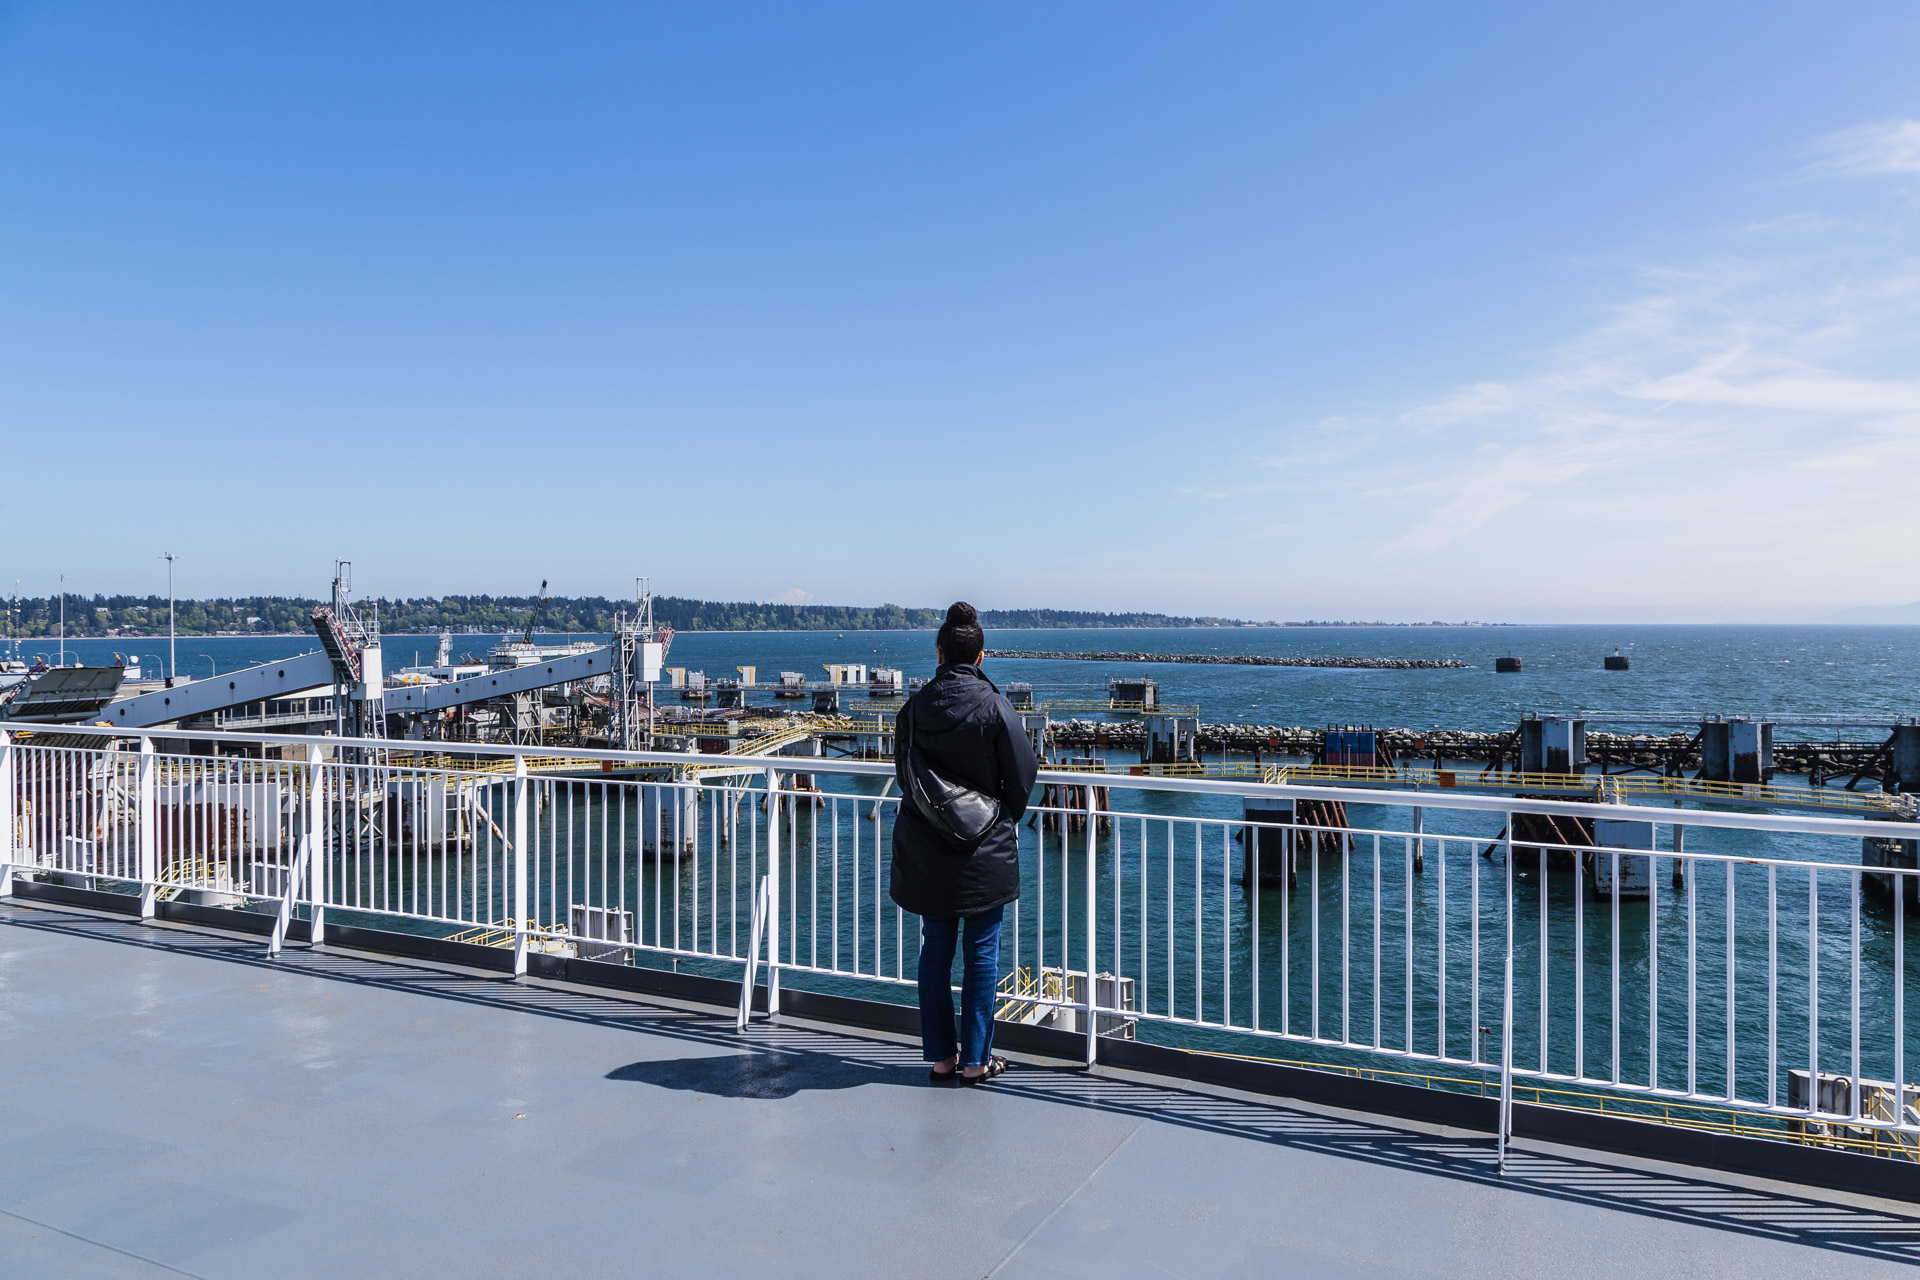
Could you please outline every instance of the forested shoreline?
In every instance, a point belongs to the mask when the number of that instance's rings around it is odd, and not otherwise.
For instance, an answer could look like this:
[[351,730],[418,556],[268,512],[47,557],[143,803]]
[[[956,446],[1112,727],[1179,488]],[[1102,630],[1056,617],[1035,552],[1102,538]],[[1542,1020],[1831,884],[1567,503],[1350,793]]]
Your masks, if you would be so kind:
[[[634,602],[596,596],[539,598],[526,596],[451,595],[434,598],[378,599],[356,605],[378,615],[381,630],[387,634],[449,632],[487,634],[522,630],[531,624],[548,633],[603,633],[611,630],[616,612],[633,612]],[[654,600],[656,622],[679,631],[842,631],[933,629],[939,626],[945,610],[885,604],[871,607],[706,601],[662,595]],[[177,600],[173,608],[179,635],[278,634],[308,631],[311,610],[322,600],[270,595]],[[168,602],[165,596],[66,595],[65,624],[67,636],[153,636],[167,633]],[[981,610],[982,623],[989,628],[1088,628],[1218,626],[1242,625],[1238,620],[1141,612],[1099,612],[1039,609]],[[60,627],[60,597],[22,598],[10,604],[2,631],[25,638],[55,635]]]

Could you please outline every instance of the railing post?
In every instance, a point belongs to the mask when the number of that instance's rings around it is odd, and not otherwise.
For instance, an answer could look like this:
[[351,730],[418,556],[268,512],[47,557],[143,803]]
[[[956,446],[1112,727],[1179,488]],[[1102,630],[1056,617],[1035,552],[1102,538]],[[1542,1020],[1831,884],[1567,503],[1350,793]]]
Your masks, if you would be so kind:
[[140,919],[152,919],[157,911],[157,804],[156,783],[157,763],[153,738],[143,734],[139,740],[139,753],[136,784],[137,872],[140,883]]
[[16,754],[11,732],[0,726],[0,897],[12,896],[14,868],[18,852],[16,819],[14,809],[16,766]]
[[[1685,885],[1686,870],[1683,856],[1685,849],[1684,837],[1685,827],[1676,823],[1672,828],[1672,848],[1675,855],[1672,861],[1672,884],[1675,889],[1683,889]],[[1676,799],[1675,808],[1682,808],[1682,802]]]
[[755,987],[760,941],[766,918],[767,880],[764,876],[753,887],[750,898],[750,918],[749,945],[744,965],[735,1031],[742,1034],[747,1030],[750,1020],[752,996]]
[[[1097,1018],[1094,1011],[1097,1004],[1097,987],[1095,976],[1097,909],[1097,898],[1095,882],[1097,831],[1096,789],[1090,779],[1086,788],[1087,832],[1086,846],[1085,921],[1085,942],[1086,988],[1085,1011],[1086,1025],[1085,1064],[1090,1068],[1097,1063]],[[1116,1005],[1118,992],[1118,975],[1116,975]]]
[[524,753],[514,756],[514,802],[512,848],[512,921],[514,936],[513,973],[517,978],[528,972],[527,954],[529,937],[527,911],[528,870],[526,859],[526,848],[529,823],[527,809],[529,785]]
[[269,955],[277,957],[281,953],[299,894],[303,873],[311,864],[314,841],[312,827],[303,825],[301,836],[294,848],[288,864],[287,879],[276,915],[275,925],[269,936]]
[[779,926],[781,891],[780,867],[781,857],[779,772],[769,767],[766,772],[767,795],[768,871],[766,879],[767,891],[767,915],[766,928],[767,948],[768,1016],[779,1013],[780,930]]
[[306,829],[308,839],[312,842],[312,858],[309,865],[310,944],[317,947],[324,944],[326,905],[330,893],[331,837],[327,815],[325,762],[321,745],[309,743],[307,754],[308,775]]
[[[1514,953],[1513,889],[1514,883],[1514,815],[1510,811],[1507,815],[1506,885],[1505,890],[1505,949],[1503,991],[1501,1081],[1498,1113],[1497,1166],[1499,1172],[1504,1174],[1512,1124],[1512,1086]],[[1542,884],[1543,902],[1545,895],[1545,880]]]

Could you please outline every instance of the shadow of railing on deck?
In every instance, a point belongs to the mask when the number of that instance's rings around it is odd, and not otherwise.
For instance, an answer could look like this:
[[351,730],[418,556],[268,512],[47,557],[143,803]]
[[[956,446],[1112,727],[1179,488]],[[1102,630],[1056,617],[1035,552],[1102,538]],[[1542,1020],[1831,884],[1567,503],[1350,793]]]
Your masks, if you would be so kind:
[[[1426,1132],[1190,1086],[1057,1066],[1021,1064],[989,1087],[991,1092],[1200,1130],[1612,1210],[1886,1260],[1920,1263],[1920,1209],[1911,1214],[1521,1148],[1511,1150],[1506,1174],[1497,1172],[1491,1139]],[[606,1078],[717,1096],[785,1101],[803,1092],[880,1085],[928,1088],[918,1046],[872,1035],[775,1023],[757,1023],[744,1038],[736,1033],[731,1011],[704,1012],[635,996],[596,993],[539,981],[514,981],[423,963],[328,950],[291,950],[272,960],[256,942],[57,909],[0,907],[0,925],[67,934],[452,1001],[627,1030],[704,1046],[711,1052],[688,1057],[639,1060],[608,1073]]]

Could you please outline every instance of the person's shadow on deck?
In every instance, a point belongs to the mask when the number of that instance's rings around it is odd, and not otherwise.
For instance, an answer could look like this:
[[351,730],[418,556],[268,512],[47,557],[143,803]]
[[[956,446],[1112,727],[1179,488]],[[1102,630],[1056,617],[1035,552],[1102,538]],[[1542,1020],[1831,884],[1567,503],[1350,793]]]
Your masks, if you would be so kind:
[[848,1089],[875,1083],[898,1084],[921,1078],[921,1073],[892,1066],[856,1061],[837,1054],[786,1051],[779,1053],[748,1052],[632,1062],[606,1073],[607,1080],[632,1082],[717,1097],[780,1100],[805,1091]]

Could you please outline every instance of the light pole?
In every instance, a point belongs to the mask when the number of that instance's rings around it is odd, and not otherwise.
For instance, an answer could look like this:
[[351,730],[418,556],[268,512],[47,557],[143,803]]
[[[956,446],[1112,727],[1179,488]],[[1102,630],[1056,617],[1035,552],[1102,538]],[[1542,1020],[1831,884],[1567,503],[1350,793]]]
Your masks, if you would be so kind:
[[[644,612],[642,645],[652,643],[654,636],[653,614],[650,587],[650,578],[636,578],[636,587],[643,600]],[[655,682],[649,678],[647,682],[648,702],[647,735],[643,748],[650,751],[654,749],[655,714],[654,707]],[[645,647],[641,650],[643,674],[646,670]]]
[[169,661],[165,684],[169,688],[173,687],[177,670],[177,661],[175,650],[174,553],[168,552],[161,556],[168,564],[169,588]]
[[59,603],[59,656],[57,660],[57,666],[65,667],[64,654],[64,574],[60,574],[59,579],[60,598]]

